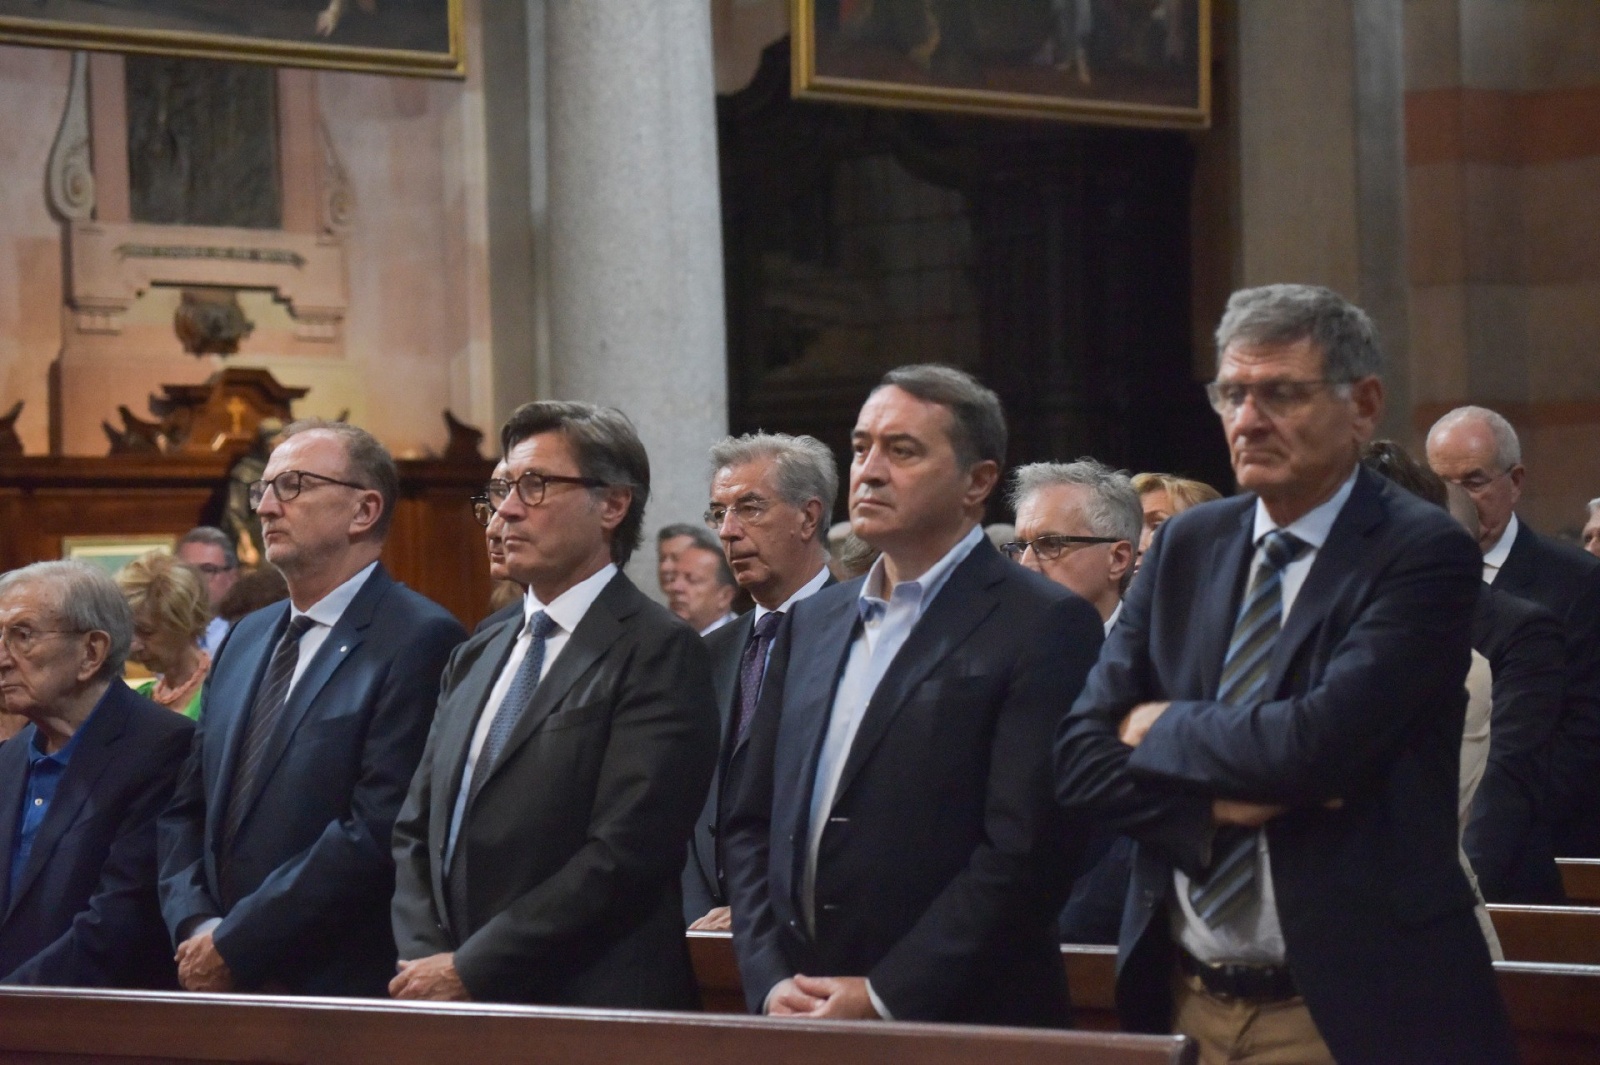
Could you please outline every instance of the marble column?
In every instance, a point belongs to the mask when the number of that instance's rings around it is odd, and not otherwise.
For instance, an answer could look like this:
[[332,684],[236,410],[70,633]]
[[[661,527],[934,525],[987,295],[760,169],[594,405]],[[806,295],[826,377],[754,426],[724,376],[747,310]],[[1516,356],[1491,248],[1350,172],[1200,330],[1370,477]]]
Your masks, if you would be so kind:
[[696,520],[706,505],[708,447],[727,431],[725,321],[710,6],[703,0],[545,0],[544,21],[547,104],[549,395],[617,406],[633,419],[651,456],[652,491],[645,522],[647,540],[629,570],[642,587],[655,592],[653,530],[665,523]]

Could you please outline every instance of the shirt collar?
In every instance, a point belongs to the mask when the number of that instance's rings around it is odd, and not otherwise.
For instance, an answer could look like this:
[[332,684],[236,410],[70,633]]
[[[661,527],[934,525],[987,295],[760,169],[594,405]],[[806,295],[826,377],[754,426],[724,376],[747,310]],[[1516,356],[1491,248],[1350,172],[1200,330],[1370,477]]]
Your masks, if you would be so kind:
[[[1333,496],[1283,529],[1309,545],[1311,551],[1318,550],[1324,544],[1339,513],[1351,495],[1359,469],[1358,465],[1350,474]],[[1255,522],[1252,542],[1259,544],[1264,535],[1280,527],[1270,517],[1263,502],[1258,498],[1255,510]]]
[[1519,524],[1517,517],[1514,513],[1510,517],[1506,527],[1496,544],[1488,551],[1484,553],[1483,560],[1484,564],[1495,569],[1501,568],[1507,559],[1516,538]]
[[305,615],[316,623],[330,628],[338,622],[365,582],[378,565],[376,561],[369,564],[353,576],[319,600],[303,612],[291,604],[290,620]]
[[[891,592],[891,599],[911,599],[918,602],[918,613],[925,611],[957,565],[966,558],[977,544],[985,538],[982,526],[975,526],[939,560],[917,579],[898,583]],[[871,617],[874,612],[887,609],[889,602],[881,597],[881,590],[884,584],[886,558],[880,555],[867,574],[858,599],[858,609],[864,619]]]
[[524,598],[524,626],[541,609],[558,625],[563,632],[570,635],[576,628],[605,587],[618,572],[618,567],[613,563],[608,563],[600,570],[559,594],[548,604],[542,604],[529,587]]
[[765,614],[774,612],[786,613],[797,603],[811,596],[821,589],[827,581],[830,572],[824,564],[815,575],[774,611],[757,603],[752,619],[757,624]]
[[[27,747],[30,769],[41,761],[51,761],[64,767],[69,761],[88,725],[111,691],[109,684],[106,691],[96,702],[95,706],[62,748],[53,754],[47,754],[42,748],[45,738],[44,732],[35,726],[35,734],[32,741]],[[119,679],[111,683],[122,683]]]
[[1113,628],[1117,622],[1123,609],[1123,600],[1119,599],[1117,604],[1112,613],[1103,624],[1104,635],[1109,636]]

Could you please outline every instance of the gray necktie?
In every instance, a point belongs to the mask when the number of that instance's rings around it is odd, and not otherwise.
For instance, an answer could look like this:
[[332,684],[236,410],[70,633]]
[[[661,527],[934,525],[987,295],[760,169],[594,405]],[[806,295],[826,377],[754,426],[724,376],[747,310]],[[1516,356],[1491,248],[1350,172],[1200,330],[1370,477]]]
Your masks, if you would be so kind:
[[298,662],[300,639],[316,622],[306,614],[293,619],[277,644],[252,706],[229,797],[224,825],[224,841],[230,845],[249,810],[249,801],[255,794],[266,757],[286,704],[286,699]]
[[560,626],[543,611],[537,611],[527,624],[532,636],[531,644],[498,709],[474,766],[469,804],[479,791],[497,763],[518,722],[530,703],[539,682],[544,662],[547,637]]

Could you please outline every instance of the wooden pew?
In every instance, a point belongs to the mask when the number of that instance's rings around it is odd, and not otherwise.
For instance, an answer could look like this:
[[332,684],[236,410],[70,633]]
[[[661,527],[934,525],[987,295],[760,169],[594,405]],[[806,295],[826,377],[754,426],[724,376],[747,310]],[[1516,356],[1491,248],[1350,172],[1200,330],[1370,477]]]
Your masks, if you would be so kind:
[[1565,892],[1570,902],[1575,905],[1600,906],[1600,859],[1584,859],[1566,858],[1556,860]]
[[1600,908],[1545,906],[1490,905],[1488,909],[1506,959],[1510,961],[1590,965],[1600,965]]
[[788,1021],[765,1018],[459,1004],[390,1003],[343,999],[309,999],[9,988],[0,991],[0,1065],[38,1065],[43,1061],[74,1060],[101,1065],[292,1063],[296,1065],[435,1065],[441,1061],[485,1065],[609,1065],[640,1060],[659,1065],[813,1065],[995,1065],[1194,1065],[1195,1047],[1180,1038],[970,1026]]

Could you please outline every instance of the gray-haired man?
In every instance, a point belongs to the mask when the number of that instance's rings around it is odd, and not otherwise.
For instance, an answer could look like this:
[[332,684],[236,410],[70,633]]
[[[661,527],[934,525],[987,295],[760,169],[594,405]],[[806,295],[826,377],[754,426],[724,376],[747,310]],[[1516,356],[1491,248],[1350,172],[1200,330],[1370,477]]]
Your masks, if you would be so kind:
[[710,450],[713,473],[706,523],[720,538],[736,580],[755,599],[756,608],[707,637],[723,733],[718,770],[691,842],[684,877],[685,916],[694,930],[725,930],[731,926],[717,830],[722,811],[736,795],[749,729],[777,628],[792,606],[832,582],[826,564],[825,536],[839,485],[834,456],[826,446],[810,436],[751,434],[723,440]]

